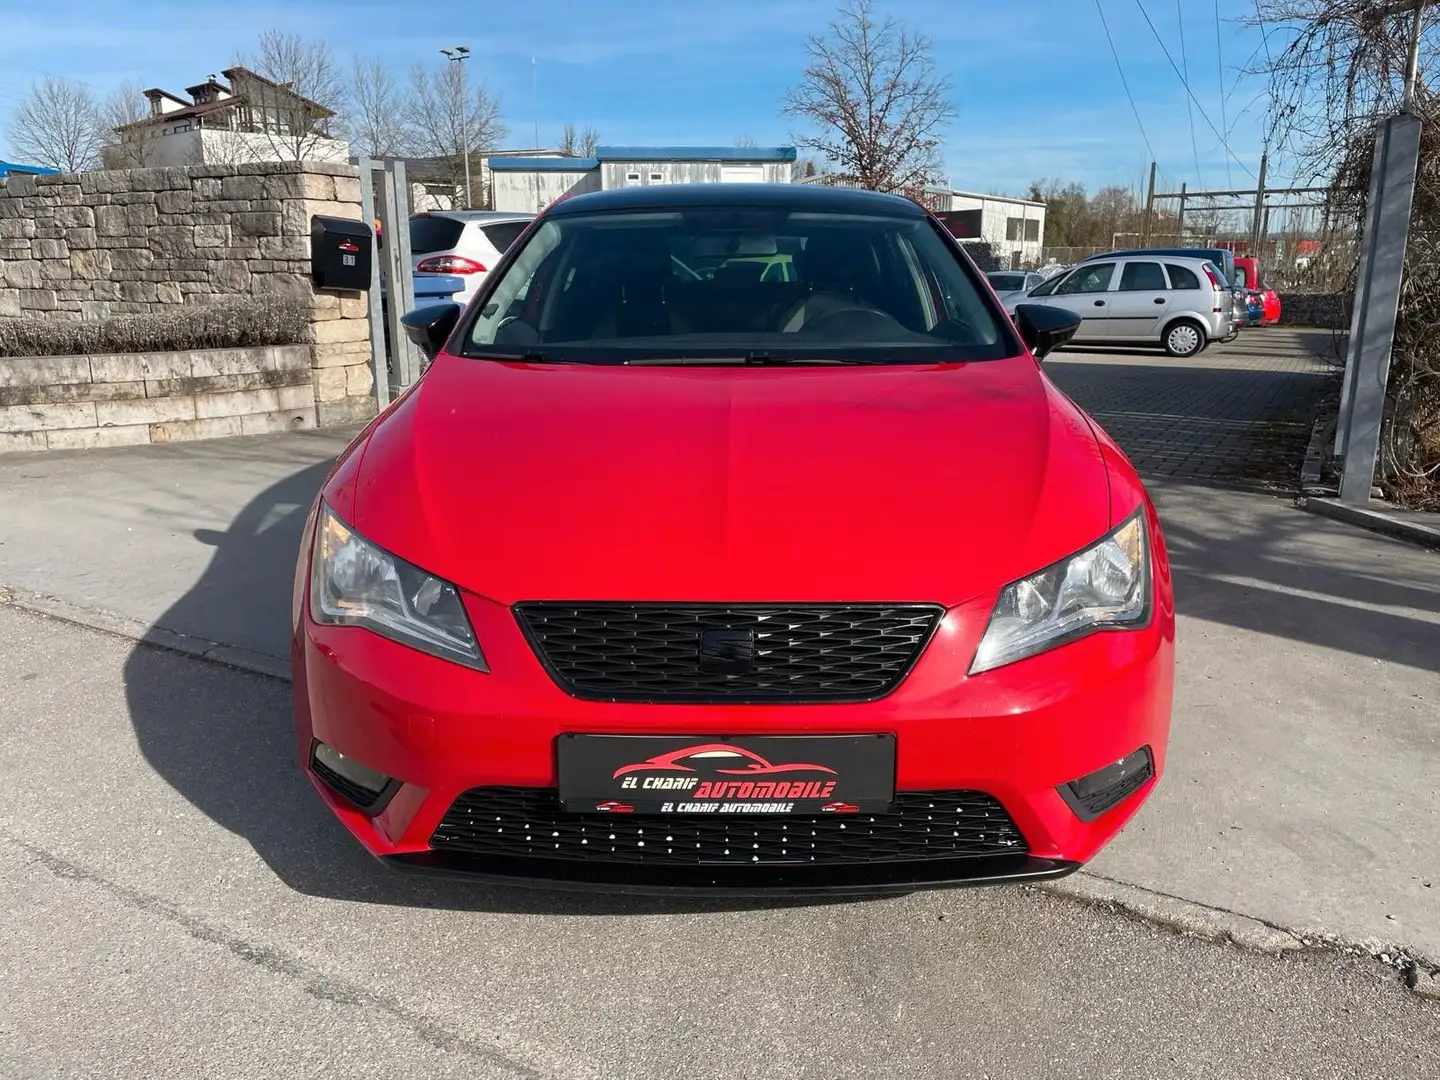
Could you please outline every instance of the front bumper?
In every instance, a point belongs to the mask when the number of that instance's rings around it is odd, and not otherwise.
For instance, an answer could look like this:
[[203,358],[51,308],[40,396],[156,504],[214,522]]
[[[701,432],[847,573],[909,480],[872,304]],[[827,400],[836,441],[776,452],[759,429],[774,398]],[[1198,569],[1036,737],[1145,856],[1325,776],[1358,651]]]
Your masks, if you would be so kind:
[[[562,692],[539,662],[509,608],[472,595],[464,598],[491,672],[481,673],[423,654],[359,628],[318,626],[299,610],[293,646],[297,749],[310,779],[328,806],[366,848],[396,868],[496,878],[521,883],[640,892],[868,892],[1060,877],[1089,860],[1133,815],[1163,773],[1173,680],[1173,612],[1168,579],[1161,578],[1152,623],[1142,630],[1099,633],[1036,657],[970,679],[966,672],[995,598],[984,597],[948,610],[926,649],[899,689],[877,702],[827,705],[655,705],[580,701]],[[994,797],[1024,841],[1013,853],[909,862],[895,858],[851,864],[651,864],[485,856],[438,847],[433,841],[448,811],[471,789],[556,787],[556,741],[562,733],[716,735],[885,733],[895,735],[897,793],[975,792]],[[1150,747],[1155,775],[1096,820],[1083,820],[1056,790],[1141,748]],[[318,776],[310,762],[316,739],[397,782],[378,808],[363,812]]]

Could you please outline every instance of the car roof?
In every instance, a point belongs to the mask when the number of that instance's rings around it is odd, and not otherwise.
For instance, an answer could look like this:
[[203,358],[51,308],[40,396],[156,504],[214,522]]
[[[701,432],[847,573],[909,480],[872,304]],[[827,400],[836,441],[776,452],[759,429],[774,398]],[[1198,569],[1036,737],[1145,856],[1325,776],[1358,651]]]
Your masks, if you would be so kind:
[[490,223],[517,221],[528,221],[534,218],[535,214],[519,212],[473,210],[434,210],[418,212],[409,216],[413,218],[438,217],[469,222]]
[[817,212],[880,214],[899,217],[924,217],[925,211],[916,203],[903,197],[858,189],[817,185],[778,183],[694,183],[622,188],[571,196],[552,204],[546,211],[547,216],[618,210],[655,210],[685,208],[759,208]]
[[1147,256],[1160,256],[1198,259],[1202,261],[1208,261],[1211,254],[1224,252],[1228,249],[1218,248],[1196,248],[1169,248],[1131,249],[1112,251],[1087,257],[1084,262],[1105,258]]

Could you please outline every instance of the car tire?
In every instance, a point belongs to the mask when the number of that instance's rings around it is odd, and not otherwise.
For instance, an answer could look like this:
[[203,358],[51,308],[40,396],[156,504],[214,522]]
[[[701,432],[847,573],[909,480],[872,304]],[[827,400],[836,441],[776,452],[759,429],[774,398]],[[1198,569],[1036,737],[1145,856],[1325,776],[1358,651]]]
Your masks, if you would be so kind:
[[1189,358],[1201,352],[1208,343],[1206,331],[1197,321],[1189,319],[1179,319],[1166,326],[1162,340],[1163,345],[1168,355],[1175,358]]

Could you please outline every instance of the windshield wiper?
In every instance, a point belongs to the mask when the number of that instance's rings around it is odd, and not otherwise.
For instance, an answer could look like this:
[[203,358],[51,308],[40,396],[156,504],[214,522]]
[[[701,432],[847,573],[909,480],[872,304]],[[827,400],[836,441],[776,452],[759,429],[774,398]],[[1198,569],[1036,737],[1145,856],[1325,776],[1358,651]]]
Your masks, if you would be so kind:
[[498,361],[520,362],[527,363],[570,363],[575,362],[536,350],[528,350],[516,353],[476,352],[463,354],[470,358]]
[[878,364],[882,361],[860,359],[828,357],[806,357],[755,351],[742,354],[713,356],[636,357],[624,361],[626,366],[661,366],[684,365],[732,366],[769,366],[816,365],[837,366]]

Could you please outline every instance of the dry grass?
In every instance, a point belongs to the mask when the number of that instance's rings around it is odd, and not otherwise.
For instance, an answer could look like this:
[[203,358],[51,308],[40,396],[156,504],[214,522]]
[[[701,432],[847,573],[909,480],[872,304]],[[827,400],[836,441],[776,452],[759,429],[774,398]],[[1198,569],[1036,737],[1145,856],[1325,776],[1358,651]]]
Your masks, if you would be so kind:
[[221,297],[210,302],[185,304],[162,312],[117,315],[95,321],[69,321],[41,316],[0,319],[0,357],[80,355],[172,351],[297,344],[303,341],[310,322],[310,306],[301,300],[277,298]]

